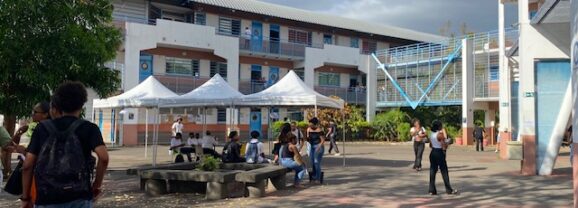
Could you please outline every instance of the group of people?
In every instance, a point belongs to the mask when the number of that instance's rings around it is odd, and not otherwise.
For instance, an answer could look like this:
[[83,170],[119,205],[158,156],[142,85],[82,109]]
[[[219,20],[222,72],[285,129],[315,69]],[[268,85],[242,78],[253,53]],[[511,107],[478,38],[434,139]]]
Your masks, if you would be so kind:
[[[107,150],[99,128],[95,124],[81,119],[81,111],[87,100],[87,90],[81,82],[65,82],[54,90],[50,102],[42,102],[34,106],[31,117],[33,122],[18,129],[11,138],[4,127],[0,127],[0,145],[2,149],[2,159],[3,173],[10,177],[5,188],[10,189],[9,193],[19,195],[23,207],[92,207],[92,203],[97,199],[102,192],[102,184],[109,160]],[[12,152],[26,156],[19,158],[23,159],[13,172],[10,166]],[[31,133],[30,144],[26,147],[20,144],[20,137],[27,132]],[[92,156],[95,152],[96,158]]]
[[451,194],[457,194],[457,190],[452,188],[450,184],[448,169],[446,158],[446,152],[449,146],[452,142],[443,126],[442,122],[438,120],[433,120],[430,130],[430,134],[428,135],[426,130],[418,119],[414,119],[412,122],[413,127],[409,130],[413,141],[415,160],[413,167],[416,171],[421,171],[422,167],[421,162],[426,143],[429,143],[431,150],[429,157],[430,165],[430,171],[429,194],[432,195],[437,195],[437,190],[435,185],[436,175],[439,169],[440,170],[445,186],[446,193]]
[[[175,131],[174,135],[170,141],[170,145],[169,149],[170,153],[176,155],[175,160],[177,162],[181,162],[182,155],[186,155],[189,162],[193,162],[192,154],[195,154],[197,162],[200,158],[201,152],[202,150],[202,155],[209,155],[220,159],[221,155],[215,151],[215,149],[217,142],[214,136],[212,136],[210,131],[206,131],[204,136],[201,139],[199,133],[190,132],[186,143],[183,139],[182,132],[182,127],[180,131]],[[183,122],[180,117],[177,122]]]

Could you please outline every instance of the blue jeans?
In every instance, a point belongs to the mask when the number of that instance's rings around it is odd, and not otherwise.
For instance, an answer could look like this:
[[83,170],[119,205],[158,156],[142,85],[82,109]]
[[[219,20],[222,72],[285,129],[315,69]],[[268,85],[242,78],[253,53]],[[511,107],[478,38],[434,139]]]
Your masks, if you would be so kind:
[[301,165],[299,164],[291,158],[280,158],[280,164],[284,167],[291,169],[295,171],[294,183],[297,184],[303,179],[305,173],[305,169],[304,165]]
[[81,199],[82,200],[77,200],[65,203],[59,204],[41,205],[36,205],[33,207],[38,208],[92,208],[92,202],[91,200],[87,200]]
[[[311,144],[310,155],[311,163],[314,174],[312,177],[313,180],[320,180],[321,178],[321,167],[322,157],[324,153],[324,146],[323,146],[320,144]],[[317,152],[316,150],[318,146],[321,146],[319,151]]]

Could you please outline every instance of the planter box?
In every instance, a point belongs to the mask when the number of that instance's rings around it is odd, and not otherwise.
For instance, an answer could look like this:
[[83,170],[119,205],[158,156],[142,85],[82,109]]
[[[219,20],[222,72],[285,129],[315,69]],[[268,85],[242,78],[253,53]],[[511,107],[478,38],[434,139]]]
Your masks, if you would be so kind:
[[523,158],[523,149],[522,142],[518,141],[508,141],[507,144],[507,159],[510,160],[522,160]]

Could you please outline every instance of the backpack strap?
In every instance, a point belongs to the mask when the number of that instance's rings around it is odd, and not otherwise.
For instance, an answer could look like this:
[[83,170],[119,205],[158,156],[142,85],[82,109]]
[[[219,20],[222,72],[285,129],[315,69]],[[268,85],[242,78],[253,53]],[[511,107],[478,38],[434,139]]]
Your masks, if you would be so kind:
[[47,130],[49,134],[49,135],[53,135],[60,132],[56,127],[54,124],[53,120],[46,120],[48,121],[43,121],[42,123],[45,127]]
[[69,135],[75,132],[78,127],[83,124],[84,124],[85,120],[83,119],[79,119],[75,121],[63,132],[65,135]]

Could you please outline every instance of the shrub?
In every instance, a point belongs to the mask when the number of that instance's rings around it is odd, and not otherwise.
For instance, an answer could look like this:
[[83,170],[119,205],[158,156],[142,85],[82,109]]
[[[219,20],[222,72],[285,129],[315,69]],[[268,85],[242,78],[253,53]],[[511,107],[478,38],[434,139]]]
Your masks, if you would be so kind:
[[400,123],[402,124],[398,124],[396,129],[398,134],[398,140],[403,142],[411,140],[410,139],[410,131],[411,127],[409,123]]
[[406,141],[409,137],[409,131],[410,127],[409,120],[409,116],[404,112],[398,109],[394,109],[387,112],[378,114],[374,120],[371,124],[373,131],[372,135],[374,139],[380,140],[393,141]]
[[218,159],[211,156],[205,156],[201,161],[197,169],[197,170],[204,171],[213,171],[219,168],[221,161]]

